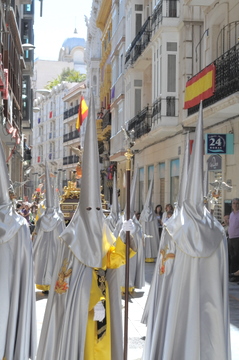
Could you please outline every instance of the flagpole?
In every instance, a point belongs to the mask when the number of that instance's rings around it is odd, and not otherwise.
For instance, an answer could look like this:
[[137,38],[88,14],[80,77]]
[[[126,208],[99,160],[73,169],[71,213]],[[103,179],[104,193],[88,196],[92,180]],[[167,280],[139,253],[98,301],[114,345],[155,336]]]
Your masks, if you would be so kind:
[[[125,255],[126,259],[125,280],[125,307],[124,328],[124,360],[127,360],[128,342],[128,303],[129,295],[128,291],[129,287],[129,260],[130,238],[130,231],[126,231],[126,253]],[[127,160],[126,165],[126,187],[127,191],[126,206],[126,219],[129,220],[130,218],[130,186],[131,164],[131,159],[133,155],[132,151],[129,149],[126,150],[125,156]]]

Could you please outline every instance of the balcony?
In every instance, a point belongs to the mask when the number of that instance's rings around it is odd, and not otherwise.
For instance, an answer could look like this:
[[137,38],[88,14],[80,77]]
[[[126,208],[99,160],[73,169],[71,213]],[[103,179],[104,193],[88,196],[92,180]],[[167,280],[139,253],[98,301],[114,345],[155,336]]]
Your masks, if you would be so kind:
[[125,160],[125,139],[124,134],[122,130],[119,130],[115,135],[111,137],[110,142],[110,161],[120,161]]
[[158,3],[154,10],[153,15],[149,16],[132,42],[126,52],[125,59],[125,66],[127,67],[134,64],[147,47],[150,41],[157,28],[163,21],[163,19],[172,18],[178,18],[178,7],[179,0],[163,0]]
[[63,135],[63,143],[74,139],[79,138],[79,131],[77,130],[75,130],[71,132]]
[[155,101],[152,106],[148,106],[143,109],[140,113],[128,122],[128,130],[134,130],[135,138],[135,143],[133,147],[134,150],[139,150],[146,146],[151,145],[155,143],[164,138],[173,134],[177,131],[178,121],[178,99],[172,96],[169,96],[164,99],[160,98]]
[[65,111],[64,112],[64,120],[65,120],[77,114],[78,114],[79,105],[77,105]]
[[128,122],[128,130],[134,130],[135,139],[139,139],[142,136],[146,134],[151,130],[152,122],[151,108],[148,106],[141,111],[141,112]]
[[[210,126],[239,114],[239,43],[238,43],[214,61],[216,69],[215,80],[215,88],[214,95],[207,99],[203,100],[204,116],[207,122],[207,126]],[[188,118],[183,122],[187,126],[195,122],[195,117],[200,105],[196,105],[188,110]]]
[[159,125],[160,126],[176,126],[178,122],[178,99],[177,99],[173,96],[167,96],[166,99],[160,98],[159,98],[153,103],[152,110],[152,126],[155,127]]
[[67,165],[74,164],[79,162],[79,156],[75,155],[71,155],[69,156],[63,157],[63,165]]

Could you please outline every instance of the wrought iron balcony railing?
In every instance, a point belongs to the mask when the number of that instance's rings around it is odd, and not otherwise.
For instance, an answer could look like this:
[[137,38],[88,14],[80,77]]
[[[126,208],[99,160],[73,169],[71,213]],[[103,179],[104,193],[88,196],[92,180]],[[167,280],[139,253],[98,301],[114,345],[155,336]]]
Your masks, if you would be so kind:
[[64,112],[64,120],[72,116],[73,116],[78,113],[79,105],[77,105],[65,111]]
[[[215,81],[215,90],[214,95],[207,99],[203,100],[203,108],[207,107],[223,99],[228,96],[233,94],[239,90],[239,43],[238,43],[218,58],[213,62],[216,68]],[[187,110],[189,116],[197,112],[199,108],[199,104]]]
[[177,6],[178,0],[161,0],[155,8],[153,14],[149,16],[132,42],[126,52],[125,57],[125,63],[126,67],[131,64],[135,63],[136,61],[143,52],[148,45],[151,39],[153,33],[161,22],[164,17],[174,17],[172,18],[178,17],[178,13]]
[[63,135],[63,142],[66,142],[74,139],[79,138],[79,134],[78,130],[75,130],[71,132]]
[[75,155],[71,155],[69,156],[63,157],[63,165],[67,165],[77,163],[79,160],[79,156]]
[[133,129],[134,129],[135,140],[146,134],[151,130],[152,124],[152,120],[151,107],[147,106],[141,112],[128,122],[128,129],[129,131]]
[[176,110],[177,106],[177,102],[178,100],[173,96],[169,96],[165,98],[167,99],[158,98],[153,104],[152,109],[152,115],[153,121],[154,123],[156,119],[160,119],[162,116],[169,117],[175,117],[177,114]]

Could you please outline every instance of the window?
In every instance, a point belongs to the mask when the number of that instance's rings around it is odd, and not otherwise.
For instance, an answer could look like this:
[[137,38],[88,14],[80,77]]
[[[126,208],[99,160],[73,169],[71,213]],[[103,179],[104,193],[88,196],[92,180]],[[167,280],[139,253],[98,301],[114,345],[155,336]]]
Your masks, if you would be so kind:
[[168,57],[168,71],[167,76],[168,74],[167,85],[167,91],[170,92],[175,92],[176,90],[176,55],[173,55],[169,54]]
[[135,18],[135,37],[138,34],[142,26],[142,14],[140,13],[136,13]]
[[135,89],[135,115],[137,115],[141,110],[141,89]]
[[172,205],[177,201],[179,186],[179,159],[174,159],[176,160],[171,160],[170,165],[170,202]]

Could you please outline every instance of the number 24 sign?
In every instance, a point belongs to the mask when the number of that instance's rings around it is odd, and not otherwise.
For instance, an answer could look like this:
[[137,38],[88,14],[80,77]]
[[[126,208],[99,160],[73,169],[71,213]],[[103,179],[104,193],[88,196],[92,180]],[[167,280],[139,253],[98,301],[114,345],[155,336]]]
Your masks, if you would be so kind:
[[206,153],[209,154],[215,153],[226,154],[233,154],[233,134],[206,134],[206,142],[205,140],[206,148]]

